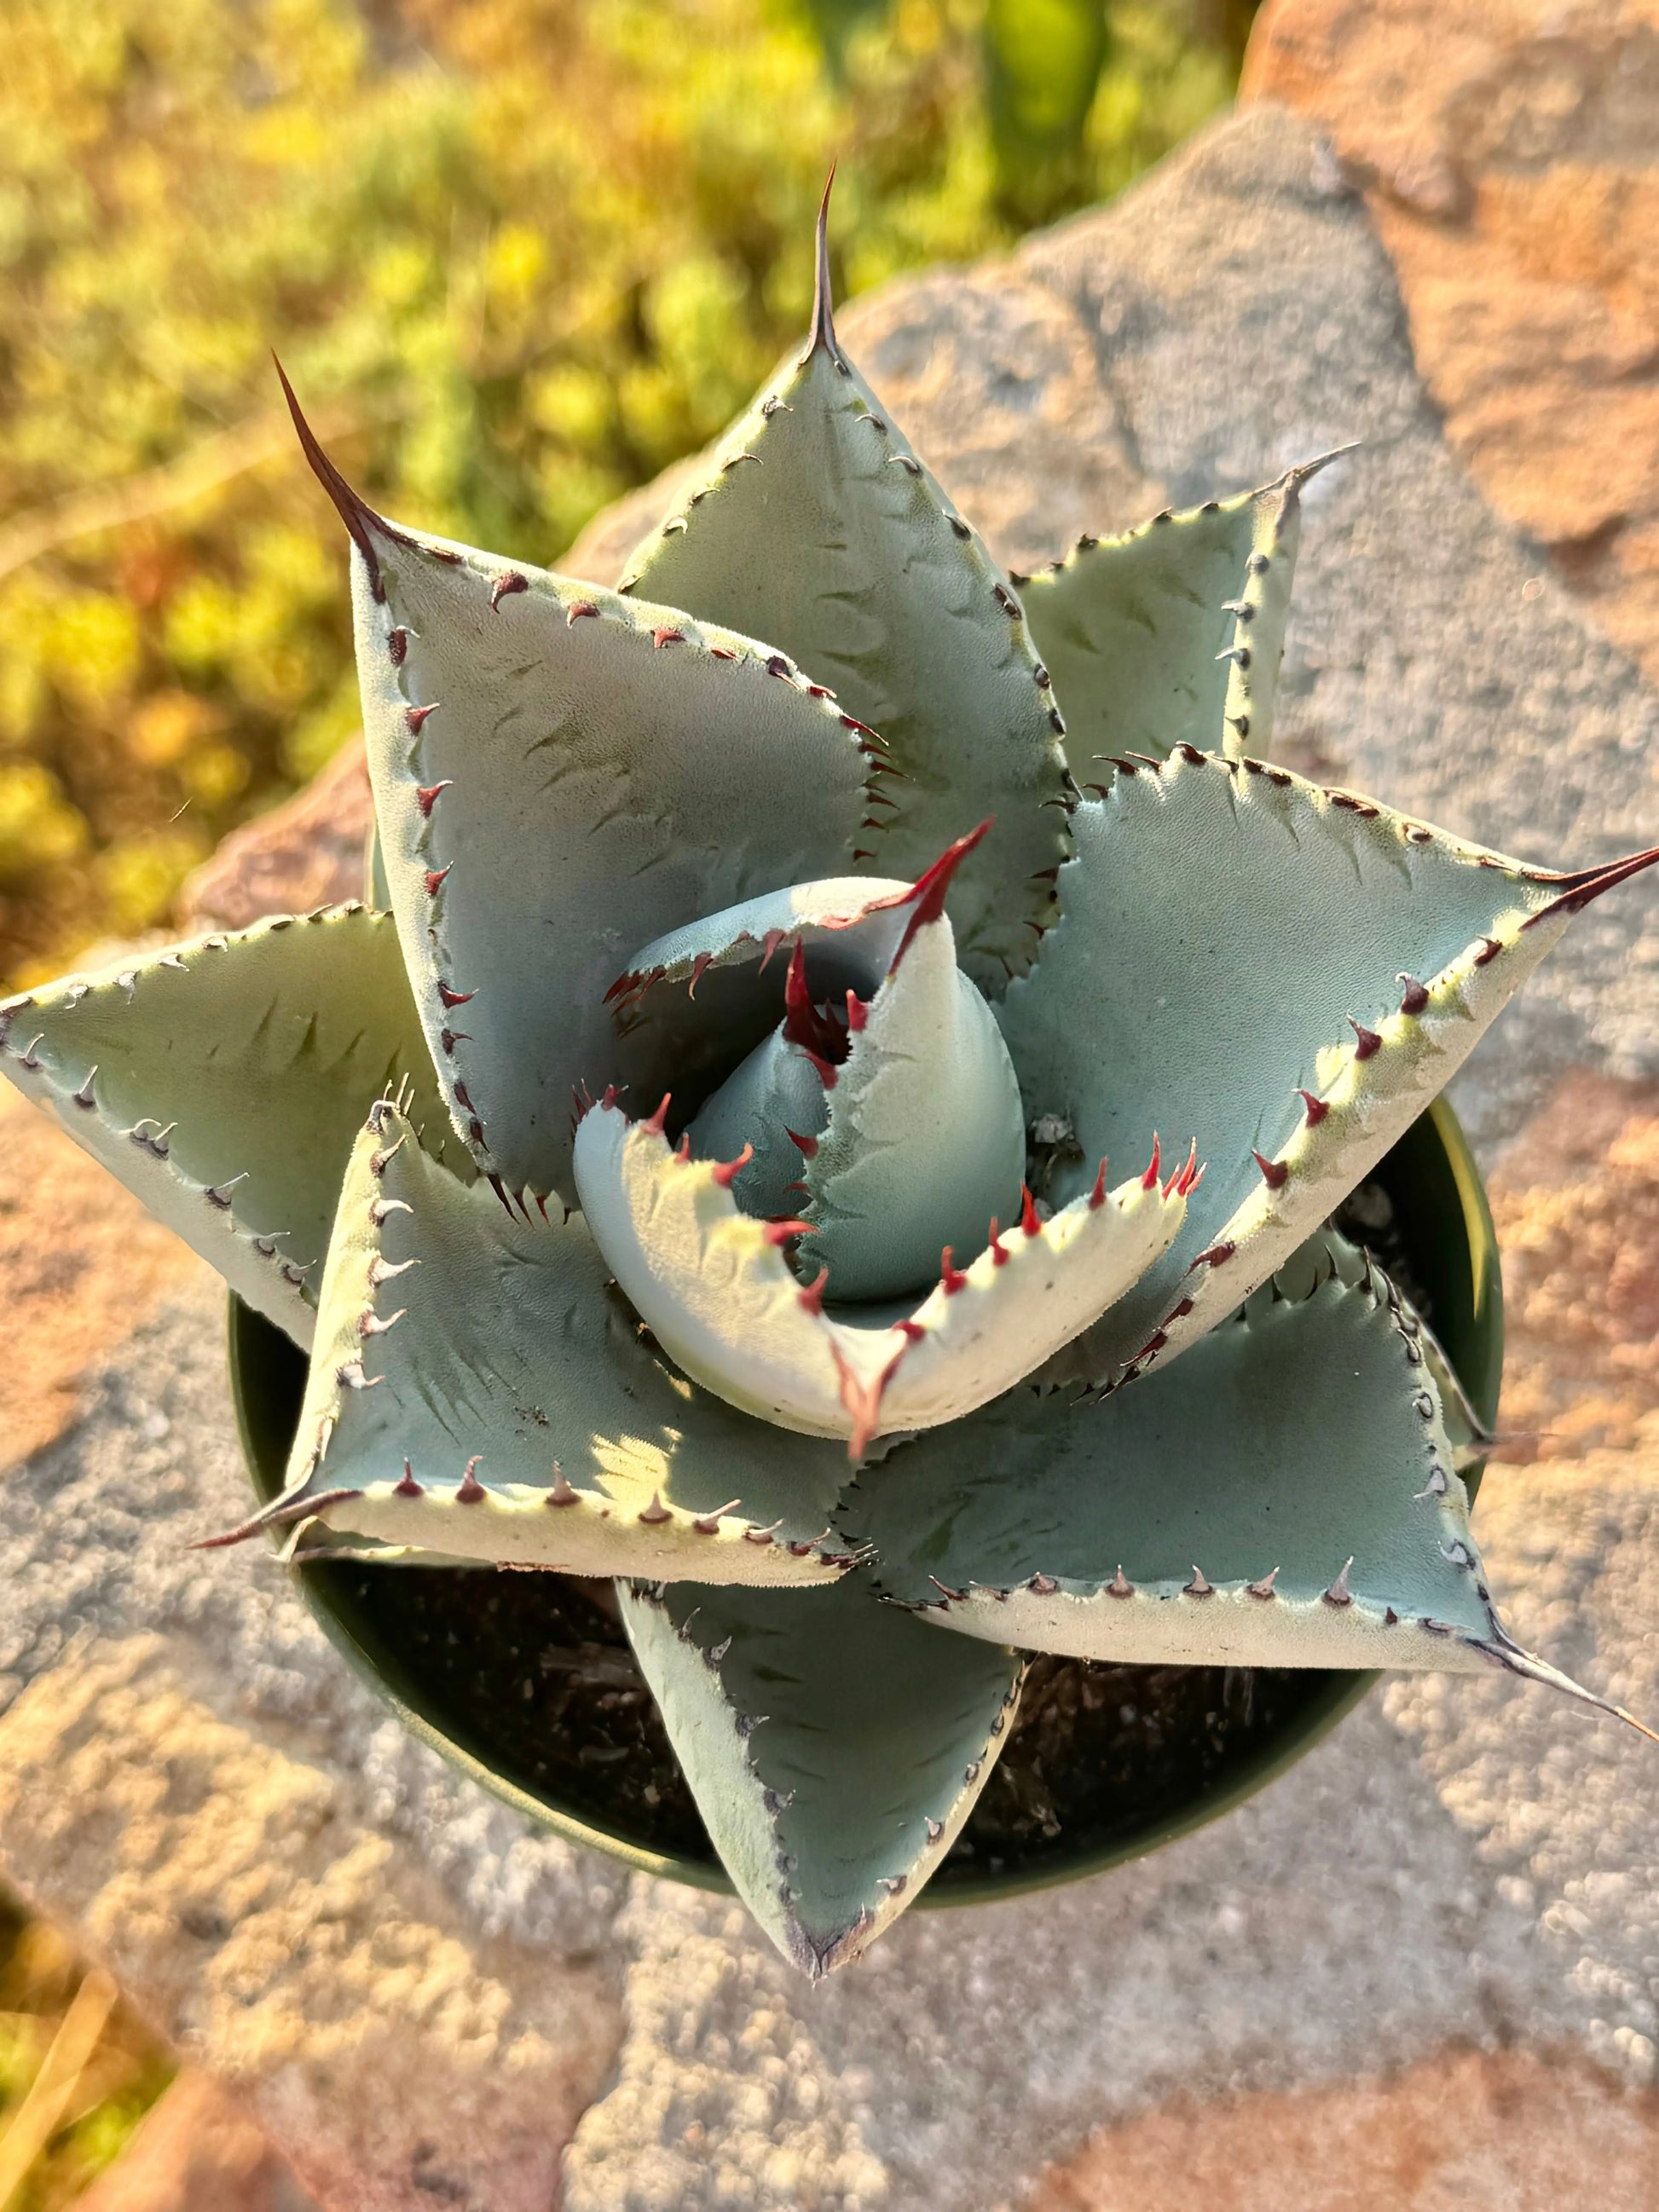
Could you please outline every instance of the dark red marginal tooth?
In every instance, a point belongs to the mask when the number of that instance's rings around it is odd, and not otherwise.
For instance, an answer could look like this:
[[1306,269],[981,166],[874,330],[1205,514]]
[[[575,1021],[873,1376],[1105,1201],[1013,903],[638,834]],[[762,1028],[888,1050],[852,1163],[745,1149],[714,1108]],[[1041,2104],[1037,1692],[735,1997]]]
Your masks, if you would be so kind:
[[813,1224],[799,1218],[785,1218],[766,1222],[763,1231],[765,1240],[769,1245],[780,1247],[795,1237],[812,1234]]
[[685,641],[684,631],[675,626],[665,624],[654,627],[651,634],[654,649],[661,649],[674,643]]
[[482,1121],[475,1117],[470,1121],[469,1133],[471,1141],[475,1146],[481,1146],[485,1143],[485,1134]]
[[1234,1255],[1237,1247],[1232,1242],[1222,1242],[1200,1253],[1190,1264],[1188,1273],[1204,1266],[1214,1268],[1224,1264]]
[[867,1024],[869,1007],[867,1002],[860,999],[854,990],[849,987],[846,995],[848,1030],[849,1035],[863,1032]]
[[1282,1188],[1289,1180],[1290,1170],[1285,1163],[1267,1158],[1259,1151],[1253,1150],[1252,1155],[1267,1187],[1274,1191]]
[[471,1504],[483,1501],[488,1493],[476,1476],[476,1468],[480,1462],[483,1455],[474,1455],[467,1462],[455,1495],[457,1504]]
[[409,635],[408,630],[401,626],[395,626],[389,631],[386,641],[389,657],[394,666],[401,665],[406,657]]
[[1475,955],[1474,964],[1478,968],[1482,968],[1491,963],[1504,949],[1502,940],[1488,934],[1483,936],[1480,940],[1482,950]]
[[1144,1361],[1157,1355],[1168,1345],[1168,1336],[1162,1329],[1155,1332],[1134,1356],[1131,1364],[1138,1366]]
[[599,1103],[602,1110],[608,1111],[614,1109],[617,1106],[619,1094],[617,1086],[612,1083],[606,1086]]
[[906,1346],[902,1346],[870,1384],[860,1383],[838,1346],[832,1343],[842,1403],[853,1427],[848,1446],[848,1458],[856,1461],[863,1455],[877,1431],[884,1393],[902,1358]]
[[1533,879],[1560,885],[1559,896],[1525,920],[1522,927],[1528,929],[1556,912],[1576,913],[1610,889],[1659,862],[1659,847],[1655,847],[1598,867],[1562,875],[1539,874]]
[[447,1011],[468,1003],[477,995],[476,992],[459,992],[440,979],[436,986],[441,1003]]
[[411,1462],[406,1457],[404,1462],[404,1475],[393,1489],[392,1495],[407,1498],[420,1497],[424,1494],[422,1486],[413,1477]]
[[1190,1297],[1183,1297],[1166,1318],[1166,1324],[1188,1316],[1194,1309],[1194,1300]]
[[471,1098],[466,1085],[462,1081],[458,1081],[453,1085],[454,1095],[457,1100],[466,1112],[472,1114],[477,1111]]
[[1008,1264],[1011,1255],[1000,1242],[999,1223],[996,1217],[993,1217],[990,1223],[988,1246],[992,1256],[994,1268],[1000,1269]]
[[754,1158],[754,1149],[751,1143],[745,1142],[739,1154],[732,1161],[714,1164],[712,1170],[713,1179],[720,1188],[729,1190],[738,1176]]
[[490,604],[492,610],[498,610],[503,598],[528,591],[528,580],[520,572],[510,571],[496,579],[490,591]]
[[941,1250],[939,1285],[947,1297],[954,1295],[967,1286],[969,1279],[966,1273],[955,1267],[953,1264],[953,1247],[947,1245]]
[[1107,1158],[1103,1155],[1099,1163],[1096,1177],[1090,1192],[1088,1202],[1091,1210],[1098,1210],[1105,1202],[1107,1194],[1106,1189]]
[[826,1064],[831,1072],[823,1078],[827,1084],[834,1084],[834,1069],[846,1058],[849,1048],[847,1032],[821,1012],[813,1002],[805,974],[805,946],[798,939],[793,951],[785,983],[786,1013],[782,1027],[783,1036],[803,1049],[818,1067],[822,1076]]
[[1383,1041],[1380,1035],[1349,1017],[1347,1020],[1356,1036],[1355,1058],[1357,1061],[1365,1061],[1376,1054],[1382,1048]]
[[486,1179],[510,1219],[514,1214],[514,1209],[500,1175],[493,1172],[487,1175]]
[[713,963],[714,955],[707,951],[697,954],[695,957],[688,987],[688,998],[695,999],[696,987]]
[[603,1003],[608,1005],[629,993],[641,980],[635,971],[629,971],[618,976],[609,988],[604,996]]
[[664,1135],[666,1116],[672,1094],[665,1092],[657,1108],[652,1115],[637,1126],[647,1133],[659,1136]]
[[280,361],[273,355],[273,361],[305,459],[337,511],[368,572],[373,597],[378,605],[385,602],[386,592],[374,538],[439,557],[434,548],[426,547],[393,526],[368,504],[343,476],[320,445],[303,414]]
[[406,726],[410,734],[418,736],[426,720],[433,712],[436,711],[437,702],[423,706],[410,706],[405,711]]
[[781,944],[787,933],[780,927],[767,931],[763,939],[763,952],[757,973],[763,973],[766,968]]
[[453,866],[453,862],[438,870],[426,872],[424,878],[426,890],[428,896],[435,896]]
[[649,1526],[659,1526],[672,1520],[672,1510],[665,1505],[658,1492],[653,1491],[652,1500],[647,1507],[640,1510],[635,1518],[641,1523]]
[[941,918],[954,875],[965,857],[979,845],[992,827],[994,817],[988,817],[974,830],[951,845],[903,896],[878,903],[872,911],[882,905],[910,905],[912,909],[906,930],[893,958],[890,972],[896,972],[919,931]]
[[708,647],[710,657],[717,658],[726,661],[734,661],[740,658],[737,649],[730,647],[718,645]]
[[1041,1233],[1042,1223],[1036,1212],[1034,1198],[1028,1186],[1022,1184],[1022,1210],[1020,1225],[1024,1235],[1029,1238],[1036,1237]]
[[443,779],[431,786],[417,787],[416,799],[422,817],[429,817],[436,799],[445,791],[453,786],[453,779]]
[[1183,1180],[1192,1170],[1195,1159],[1195,1139],[1189,1141],[1189,1152],[1187,1160],[1177,1167],[1163,1183],[1162,1194],[1166,1201],[1182,1187]]
[[1190,1161],[1176,1187],[1176,1194],[1184,1198],[1189,1196],[1201,1182],[1206,1172],[1206,1164],[1196,1164],[1195,1158]]
[[1329,1103],[1304,1089],[1298,1089],[1297,1094],[1304,1100],[1305,1108],[1305,1125],[1310,1127],[1317,1127],[1326,1117],[1330,1110]]
[[800,1134],[786,1126],[786,1134],[805,1158],[810,1160],[815,1158],[819,1149],[819,1141],[816,1136]]
[[1401,1012],[1408,1017],[1419,1016],[1430,1004],[1430,993],[1425,984],[1402,970],[1397,978],[1405,987],[1401,1004]]
[[909,1344],[924,1340],[927,1332],[921,1325],[908,1318],[898,1322],[895,1325]]
[[1160,1181],[1160,1150],[1158,1136],[1155,1132],[1150,1163],[1142,1177],[1142,1187],[1144,1190],[1150,1191],[1158,1187]]
[[822,1312],[824,1291],[829,1276],[828,1266],[822,1266],[814,1282],[799,1289],[797,1294],[799,1302],[804,1310],[815,1315]]
[[573,626],[577,620],[586,617],[598,618],[600,615],[600,610],[597,605],[590,601],[580,600],[570,603],[566,611],[567,626]]

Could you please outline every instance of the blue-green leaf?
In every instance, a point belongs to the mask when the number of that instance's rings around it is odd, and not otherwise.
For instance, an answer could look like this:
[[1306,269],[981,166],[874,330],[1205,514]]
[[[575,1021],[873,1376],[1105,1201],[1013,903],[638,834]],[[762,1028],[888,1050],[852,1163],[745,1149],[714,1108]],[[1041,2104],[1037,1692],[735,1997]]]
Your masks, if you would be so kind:
[[239,1534],[282,1523],[295,1530],[300,1549],[350,1538],[380,1557],[462,1559],[602,1576],[625,1573],[782,1584],[830,1579],[846,1565],[844,1548],[825,1539],[846,1463],[834,1447],[775,1431],[735,1412],[665,1366],[607,1288],[605,1267],[580,1219],[514,1218],[480,1182],[467,1187],[415,1146],[402,1112],[386,1102],[375,1106],[351,1156],[325,1279],[317,1339],[285,1492]]
[[887,876],[918,875],[947,844],[988,815],[994,827],[956,880],[949,908],[967,971],[989,990],[1030,965],[1038,927],[1053,914],[1052,871],[1066,855],[1066,781],[1055,712],[1018,600],[1000,570],[931,477],[835,337],[820,217],[818,302],[811,343],[799,361],[787,365],[720,447],[714,470],[635,556],[623,588],[688,607],[701,617],[775,641],[859,719],[881,731],[900,775],[883,783],[855,840],[864,865]]
[[1269,757],[1273,707],[1300,527],[1299,488],[1334,455],[1325,455],[1254,491],[1178,514],[1169,510],[1121,537],[1082,539],[1064,560],[1019,583],[1032,637],[1050,672],[1065,723],[1066,761],[1079,786],[1109,782],[1115,756],[1165,757],[1182,743],[1206,750]]
[[622,1586],[623,1620],[714,1845],[745,1903],[781,1951],[814,1979],[854,1960],[915,1897],[942,1861],[1006,1740],[1024,1668],[1012,1651],[935,1635],[902,1611],[879,1603],[864,1571],[855,1571],[832,1589],[781,1593]]
[[347,1160],[367,1109],[387,1086],[410,1083],[412,1115],[432,1146],[458,1153],[432,1072],[391,918],[349,906],[300,917],[276,916],[234,935],[207,935],[40,988],[0,1006],[0,1069],[223,1275],[238,1294],[303,1345],[311,1343],[323,1259]]
[[1384,1277],[1366,1263],[1346,1283],[1322,1249],[1288,1271],[1302,1296],[1267,1285],[1171,1369],[1122,1387],[1098,1403],[1016,1392],[945,1433],[918,1437],[860,1474],[838,1518],[848,1540],[876,1547],[880,1587],[932,1620],[979,1638],[1116,1662],[1419,1668],[1468,1672],[1497,1664],[1601,1703],[1515,1645],[1495,1613],[1417,1324]]
[[569,1198],[573,1091],[619,1079],[618,1040],[604,999],[635,945],[716,908],[844,867],[866,807],[867,742],[781,653],[685,617],[396,526],[374,513],[345,485],[301,422],[301,441],[350,531],[359,671],[383,864],[418,1006],[456,1123],[481,1170],[508,1188]]
[[1207,1170],[1171,1251],[1070,1356],[1069,1372],[1099,1382],[1191,1342],[1287,1259],[1417,1117],[1583,903],[1659,854],[1574,876],[1556,875],[1468,845],[1352,793],[1321,790],[1284,770],[1184,749],[1158,768],[1133,768],[1073,817],[1078,855],[1061,875],[1062,915],[1032,975],[1012,987],[998,1012],[1018,1073],[1028,1121],[1057,1139],[1050,1198],[1069,1198],[1105,1155],[1136,1158],[1149,1122],[1184,1153],[1192,1139]]

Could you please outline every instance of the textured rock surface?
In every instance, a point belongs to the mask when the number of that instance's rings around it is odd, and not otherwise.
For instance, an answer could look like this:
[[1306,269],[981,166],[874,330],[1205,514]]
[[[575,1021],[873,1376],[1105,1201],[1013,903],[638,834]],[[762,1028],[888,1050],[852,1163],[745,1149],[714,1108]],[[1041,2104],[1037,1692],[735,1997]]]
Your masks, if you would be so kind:
[[1400,278],[1419,366],[1453,443],[1495,507],[1551,550],[1558,572],[1659,681],[1659,5],[1650,0],[1272,0],[1254,31],[1242,96],[1285,100],[1328,131],[1340,164],[1364,187]]
[[[186,1295],[117,1350],[76,1431],[10,1474],[0,1540],[0,1849],[31,1893],[75,1919],[188,2047],[236,2078],[313,2191],[343,2205],[549,2205],[567,2118],[590,2095],[563,2170],[569,2212],[719,2212],[744,2208],[986,2212],[1024,2197],[1041,2169],[1181,2094],[1185,2114],[1223,2094],[1218,2130],[1255,2109],[1267,2156],[1279,2099],[1401,2068],[1421,2130],[1437,2125],[1421,2062],[1449,2044],[1567,2056],[1630,2085],[1652,2075],[1659,2022],[1659,1759],[1632,1735],[1498,1679],[1395,1684],[1273,1790],[1218,1826],[1115,1877],[994,1908],[910,1914],[856,1972],[806,1990],[726,1904],[579,1858],[447,1778],[348,1682],[275,1570],[246,1553],[192,1558],[180,1541],[233,1512],[239,1491],[211,1291],[193,1274]],[[1310,129],[1261,108],[1216,131],[1117,207],[1031,243],[1010,264],[898,287],[845,318],[846,337],[944,477],[1017,566],[1161,504],[1242,486],[1328,444],[1368,441],[1313,488],[1281,711],[1289,757],[1531,856],[1581,863],[1659,836],[1659,698],[1469,483],[1414,370],[1400,298],[1364,204]],[[1495,1576],[1522,1632],[1639,1710],[1659,1711],[1659,1452],[1638,1410],[1593,1430],[1595,1450],[1493,1472],[1480,1510]],[[1487,1157],[1583,1082],[1624,1131],[1659,1073],[1659,896],[1644,883],[1581,923],[1531,1000],[1504,1018],[1459,1097]],[[1583,2197],[1619,2203],[1620,2160],[1659,2160],[1651,2108],[1595,2087],[1618,2126],[1563,2091],[1558,2128]],[[590,535],[569,565],[613,575],[655,501],[643,500]],[[1623,1174],[1630,1207],[1656,1206],[1655,1150],[1638,1128]],[[1379,2162],[1368,2212],[1442,2202]],[[1556,1419],[1564,1387],[1534,1347],[1538,1420]],[[1083,2193],[1099,2138],[1046,2201],[1112,2203]],[[1542,1231],[1528,1305],[1564,1279]],[[1515,1218],[1547,1211],[1521,1152]],[[1180,2205],[1172,2166],[1135,2200]],[[1463,2212],[1515,2212],[1495,2183]],[[1564,1171],[1601,1191],[1599,1153]],[[1586,1328],[1601,1330],[1611,1302],[1588,1296]]]
[[1378,2206],[1435,2212],[1556,2212],[1583,2201],[1590,2174],[1605,2202],[1627,2212],[1655,2212],[1659,2206],[1659,2171],[1654,2164],[1652,2098],[1633,2100],[1594,2070],[1560,2055],[1465,2053],[1423,2062],[1393,2079],[1316,2091],[1229,2100],[1218,2106],[1185,2103],[1102,2135],[1071,2167],[1044,2177],[1022,2212],[1377,2212]]

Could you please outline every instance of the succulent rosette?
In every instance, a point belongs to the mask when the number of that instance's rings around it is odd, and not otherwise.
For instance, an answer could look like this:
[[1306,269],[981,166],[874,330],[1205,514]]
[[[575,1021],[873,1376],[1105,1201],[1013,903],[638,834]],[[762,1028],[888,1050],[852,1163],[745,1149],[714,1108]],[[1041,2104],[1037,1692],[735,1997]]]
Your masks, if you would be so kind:
[[1003,1743],[1033,1650],[1122,1662],[1512,1671],[1583,1692],[1514,1644],[1494,1611],[1461,1478],[1483,1437],[1433,1334],[1376,1262],[1328,1225],[1583,906],[1655,854],[1568,873],[1523,864],[1268,763],[1304,466],[1260,489],[1079,547],[1040,577],[1009,579],[916,456],[833,331],[821,230],[813,330],[612,592],[428,536],[375,514],[295,422],[348,531],[378,851],[374,903],[268,919],[14,999],[3,1013],[4,1070],[311,1355],[288,1488],[232,1536],[275,1530],[291,1559],[339,1555],[412,1568],[479,1562],[615,1577],[625,1625],[717,1850],[761,1924],[813,1975],[852,1958],[919,1892],[951,1845]]

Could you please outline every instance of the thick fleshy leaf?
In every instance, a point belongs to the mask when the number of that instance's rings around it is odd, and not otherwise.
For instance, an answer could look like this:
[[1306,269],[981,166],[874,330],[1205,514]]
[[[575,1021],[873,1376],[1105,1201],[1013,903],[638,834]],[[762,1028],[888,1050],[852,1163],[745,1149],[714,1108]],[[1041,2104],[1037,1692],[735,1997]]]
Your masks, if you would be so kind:
[[798,362],[787,365],[721,445],[714,471],[635,556],[623,588],[688,607],[702,618],[775,641],[852,714],[882,732],[902,775],[883,784],[855,841],[866,864],[886,875],[918,874],[948,842],[988,814],[994,828],[958,875],[949,905],[964,967],[988,990],[1030,965],[1038,931],[1053,915],[1052,870],[1066,857],[1068,792],[1056,709],[1031,647],[1020,604],[1000,569],[921,464],[835,337],[820,218],[818,301],[810,345]]
[[234,935],[210,934],[39,988],[0,1006],[0,1069],[218,1271],[241,1297],[304,1346],[311,1342],[322,1264],[347,1160],[366,1110],[387,1087],[408,1080],[425,1141],[457,1152],[408,988],[393,921],[352,905],[300,917],[276,916]]
[[580,1219],[517,1220],[478,1182],[468,1188],[414,1146],[404,1115],[384,1101],[374,1108],[351,1156],[325,1275],[318,1335],[286,1491],[233,1536],[280,1524],[314,1531],[362,1539],[374,1549],[607,1576],[619,1573],[780,1584],[830,1579],[848,1563],[825,1527],[846,1467],[835,1448],[782,1434],[747,1419],[665,1368],[606,1291],[605,1264]]
[[1018,579],[1034,641],[1049,671],[1066,725],[1067,763],[1079,786],[1109,782],[1115,756],[1164,757],[1182,742],[1209,750],[1267,756],[1299,532],[1299,488],[1334,455],[1327,455],[1253,491],[1178,514],[1170,509],[1121,537],[1081,538],[1071,554],[1036,576]]
[[952,876],[984,832],[960,840],[885,913],[902,925],[885,972],[873,988],[846,989],[843,1013],[830,999],[821,1006],[807,977],[806,945],[798,940],[787,964],[784,1019],[772,1038],[749,1056],[702,1109],[690,1127],[693,1156],[726,1160],[748,1149],[731,1188],[739,1206],[750,1214],[796,1216],[811,1224],[797,1257],[803,1275],[826,1270],[825,1295],[840,1302],[901,1297],[932,1282],[951,1260],[970,1261],[1018,1207],[1025,1150],[1018,1085],[997,1025],[984,997],[957,968],[951,927],[943,910]]
[[[940,866],[933,890],[913,908],[911,922],[886,977],[867,1006],[849,998],[848,1050],[843,1062],[823,1068],[829,1115],[802,1170],[805,1194],[799,1212],[812,1226],[799,1249],[803,1267],[827,1268],[826,1295],[840,1301],[900,1297],[974,1257],[1018,1207],[1026,1158],[1018,1084],[994,1018],[982,994],[958,967],[951,924],[944,910],[950,869]],[[959,866],[971,841],[963,839],[946,858]]]
[[907,1316],[849,1307],[827,1313],[820,1285],[801,1286],[781,1250],[803,1224],[762,1222],[739,1210],[731,1189],[736,1170],[671,1150],[659,1118],[633,1123],[609,1097],[586,1116],[578,1133],[574,1167],[585,1218],[612,1274],[655,1339],[691,1377],[761,1419],[808,1435],[848,1437],[854,1458],[877,1437],[950,1422],[1012,1386],[1124,1293],[1178,1233],[1191,1170],[1161,1186],[1152,1172],[1108,1190],[1103,1178],[1046,1223],[1028,1206],[1020,1225],[990,1243],[966,1270],[951,1269]]
[[720,1857],[751,1911],[782,1953],[814,1979],[854,1960],[915,1897],[944,1858],[1003,1747],[1017,1705],[1024,1664],[1012,1650],[932,1634],[906,1613],[877,1601],[866,1573],[857,1570],[832,1589],[796,1593],[621,1587],[623,1620]]
[[622,1079],[614,1027],[602,1001],[632,945],[741,899],[844,868],[868,806],[869,739],[778,652],[683,616],[392,526],[365,507],[300,425],[307,453],[350,531],[359,673],[384,866],[423,1023],[457,1122],[481,1170],[507,1187],[568,1198],[573,1088]]
[[1052,1139],[1050,1197],[1060,1202],[1085,1183],[1099,1156],[1139,1146],[1148,1122],[1184,1146],[1194,1137],[1208,1172],[1172,1249],[1056,1371],[1098,1382],[1194,1340],[1291,1255],[1415,1119],[1584,902],[1659,854],[1574,876],[1554,875],[1471,846],[1350,793],[1322,790],[1284,770],[1182,749],[1158,768],[1133,768],[1074,816],[1078,856],[1061,874],[1062,921],[1046,939],[1038,969],[1012,988],[999,1012],[1020,1079],[1028,1121]]
[[1415,1322],[1377,1270],[1346,1284],[1321,1254],[1311,1294],[1288,1297],[1269,1285],[1194,1347],[1179,1370],[1151,1375],[1096,1403],[1017,1393],[942,1435],[918,1437],[860,1475],[837,1519],[848,1540],[876,1547],[880,1587],[935,1621],[976,1637],[1117,1662],[1397,1668],[1474,1671],[1494,1662],[1597,1701],[1514,1645],[1494,1611]]

